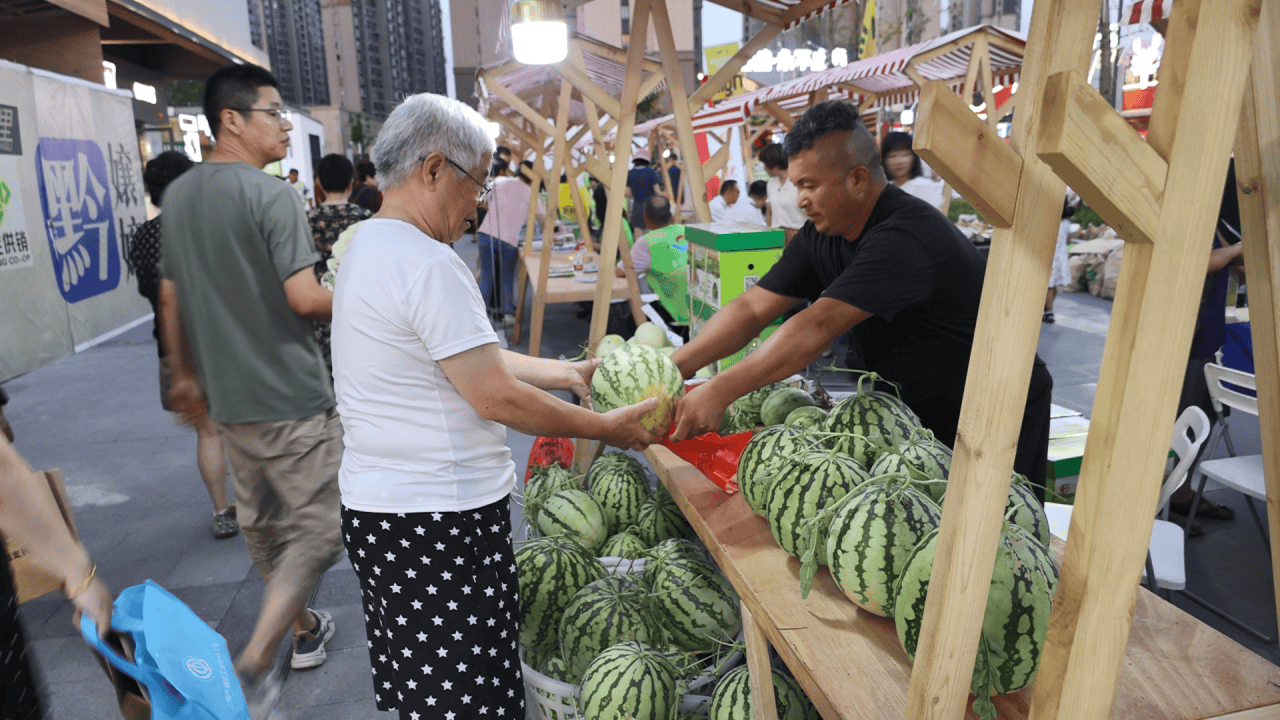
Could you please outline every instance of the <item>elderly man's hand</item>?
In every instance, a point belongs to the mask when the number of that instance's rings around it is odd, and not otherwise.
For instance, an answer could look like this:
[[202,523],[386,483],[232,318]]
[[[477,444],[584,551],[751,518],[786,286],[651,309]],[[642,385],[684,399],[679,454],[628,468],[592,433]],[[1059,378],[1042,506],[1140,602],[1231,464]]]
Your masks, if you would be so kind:
[[569,390],[574,393],[577,397],[585,399],[590,397],[591,381],[595,370],[601,362],[601,358],[593,358],[567,364],[566,372],[565,389]]
[[676,427],[671,436],[671,441],[678,442],[709,432],[719,430],[722,424],[725,411],[729,403],[720,398],[707,383],[693,388],[680,399],[675,408]]
[[659,407],[659,401],[654,397],[633,405],[620,408],[604,414],[609,426],[608,432],[601,437],[607,444],[624,449],[645,450],[649,445],[661,442],[662,437],[643,428],[640,424],[641,417]]

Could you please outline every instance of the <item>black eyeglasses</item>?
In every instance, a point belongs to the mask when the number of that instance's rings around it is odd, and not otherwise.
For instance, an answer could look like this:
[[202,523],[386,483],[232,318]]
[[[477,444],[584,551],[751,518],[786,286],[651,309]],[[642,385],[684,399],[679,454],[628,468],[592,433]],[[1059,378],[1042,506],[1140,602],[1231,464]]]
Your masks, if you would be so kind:
[[292,116],[292,112],[286,109],[280,108],[227,108],[240,112],[264,112],[276,119],[279,122],[287,122],[291,120]]
[[[445,160],[465,176],[479,187],[481,191],[476,200],[477,204],[484,202],[487,197],[493,189],[492,182],[482,183],[476,179],[462,166],[446,156],[443,156]],[[426,155],[418,157],[418,162],[425,162]]]

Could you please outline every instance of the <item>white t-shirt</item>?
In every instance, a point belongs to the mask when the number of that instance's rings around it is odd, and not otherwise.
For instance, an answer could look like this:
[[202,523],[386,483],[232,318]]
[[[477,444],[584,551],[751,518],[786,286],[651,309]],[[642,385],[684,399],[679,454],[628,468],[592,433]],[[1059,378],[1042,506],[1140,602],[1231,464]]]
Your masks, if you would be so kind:
[[767,183],[768,201],[772,214],[772,227],[780,227],[798,229],[802,227],[807,220],[805,213],[798,207],[798,191],[794,184],[788,179],[784,184],[775,177],[770,177]]
[[708,203],[711,216],[712,222],[723,222],[729,206],[722,195],[717,195]]
[[744,223],[765,226],[766,220],[762,210],[748,200],[741,200],[734,205],[727,208],[722,220],[727,223]]
[[898,187],[902,190],[927,202],[936,209],[941,206],[943,195],[943,183],[924,176],[918,176],[908,180]]
[[340,265],[333,303],[332,352],[338,409],[344,428],[345,447],[339,478],[343,504],[357,511],[390,513],[455,512],[478,508],[501,500],[515,489],[515,472],[503,425],[483,419],[452,385],[437,361],[497,340],[473,275],[455,252],[406,222],[372,218],[361,223]]

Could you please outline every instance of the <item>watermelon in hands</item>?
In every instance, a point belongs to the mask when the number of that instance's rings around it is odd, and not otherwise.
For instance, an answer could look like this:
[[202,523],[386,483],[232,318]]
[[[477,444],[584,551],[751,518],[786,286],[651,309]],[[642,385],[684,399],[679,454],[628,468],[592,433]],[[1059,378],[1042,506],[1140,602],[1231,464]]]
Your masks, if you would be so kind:
[[683,379],[677,366],[658,349],[646,345],[631,343],[614,351],[604,358],[594,372],[591,387],[591,395],[594,408],[597,412],[608,412],[618,408],[633,405],[650,398],[658,398],[658,407],[642,416],[640,424],[647,430],[664,436],[669,429],[676,401],[685,393]]

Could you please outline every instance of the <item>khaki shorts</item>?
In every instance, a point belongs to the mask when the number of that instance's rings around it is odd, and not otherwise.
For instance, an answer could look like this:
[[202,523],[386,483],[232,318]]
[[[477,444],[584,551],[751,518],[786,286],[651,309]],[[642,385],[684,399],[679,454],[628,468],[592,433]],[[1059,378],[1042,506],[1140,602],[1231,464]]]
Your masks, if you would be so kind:
[[233,471],[237,514],[253,562],[263,575],[278,577],[299,587],[310,587],[337,561],[342,550],[338,473],[343,452],[342,428],[335,410],[300,420],[219,426]]

